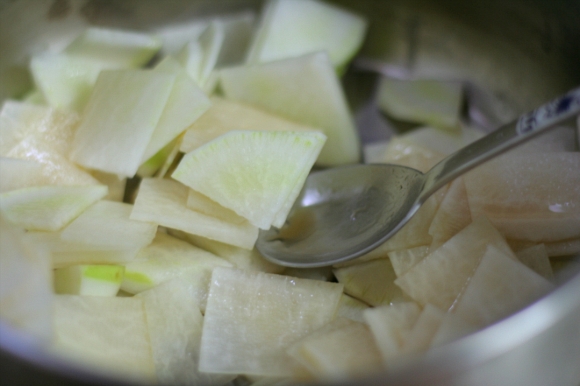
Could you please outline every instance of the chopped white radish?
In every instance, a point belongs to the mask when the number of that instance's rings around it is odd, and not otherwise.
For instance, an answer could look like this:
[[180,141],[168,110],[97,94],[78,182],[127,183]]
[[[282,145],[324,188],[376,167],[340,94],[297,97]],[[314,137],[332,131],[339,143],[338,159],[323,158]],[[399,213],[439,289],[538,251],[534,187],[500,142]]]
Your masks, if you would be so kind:
[[429,303],[443,310],[447,310],[452,306],[456,299],[460,295],[469,279],[473,274],[490,244],[496,246],[514,259],[516,258],[504,239],[485,217],[480,217],[436,250],[432,252],[420,262],[394,281],[403,291],[420,304],[425,305]]
[[382,77],[379,83],[377,99],[380,109],[389,115],[400,120],[422,123],[442,129],[456,130],[460,129],[459,122],[460,110],[463,100],[463,86],[461,82],[432,80],[427,79],[405,80]]
[[[46,107],[10,100],[8,100],[3,103],[0,113],[0,155],[4,156],[25,137],[32,132],[44,130],[40,124],[44,123],[50,110]],[[35,129],[41,126],[40,130]]]
[[78,216],[90,206],[107,194],[107,187],[102,185],[89,185],[87,186],[46,186],[25,188],[2,193],[0,197],[0,210],[7,220],[13,223],[18,224],[28,230],[56,231],[61,229]]
[[388,256],[397,277],[401,276],[414,266],[424,259],[428,255],[431,250],[429,246],[421,246],[417,247],[389,252]]
[[144,308],[142,300],[137,298],[64,295],[56,295],[54,303],[54,340],[51,351],[75,363],[102,375],[114,376],[126,381],[150,383],[155,380],[155,370]]
[[320,131],[320,129],[302,125],[289,121],[246,104],[232,101],[217,97],[211,98],[212,106],[197,120],[189,127],[185,133],[180,150],[186,153],[197,148],[210,141],[224,134],[233,130],[274,131]]
[[131,215],[131,219],[156,223],[160,225],[205,237],[248,249],[252,249],[258,236],[258,229],[247,222],[240,224],[234,224],[190,210],[186,206],[188,188],[178,182],[167,179],[149,179],[142,180]]
[[558,153],[539,153],[507,155],[483,165],[465,175],[464,179],[472,216],[486,215],[494,225],[507,239],[526,240],[537,243],[558,241],[580,237],[580,162],[580,152],[560,152]]
[[352,377],[362,376],[382,368],[382,360],[381,355],[375,343],[374,338],[367,325],[363,323],[344,318],[338,318],[296,342],[288,349],[288,353],[299,362],[316,378],[322,380],[343,380]]
[[238,373],[271,376],[284,376],[291,375],[295,366],[285,351],[292,343],[324,325],[334,318],[343,287],[339,284],[312,280],[291,278],[283,276],[224,268],[216,268],[213,273],[206,310],[201,343],[199,370],[204,372],[238,374]]
[[308,268],[287,268],[281,273],[287,276],[308,279],[312,280],[331,281],[334,279],[333,272],[333,268],[329,266],[324,267]]
[[205,29],[199,36],[197,40],[189,42],[177,56],[178,59],[183,66],[190,77],[202,88],[207,82],[211,72],[214,68],[217,62],[220,51],[225,38],[224,24],[212,20]]
[[491,244],[487,249],[481,261],[455,306],[454,312],[466,321],[479,327],[483,327],[510,315],[552,290],[553,286],[550,282],[520,262],[514,259]]
[[196,297],[195,282],[185,279],[173,279],[152,289],[139,293],[136,297],[142,300],[144,305],[156,372],[157,380],[160,384],[173,385],[213,385],[217,386],[225,384],[233,379],[236,375],[216,375],[199,372],[198,367],[203,319]]
[[516,252],[518,260],[548,280],[553,280],[554,278],[553,272],[550,264],[550,260],[547,252],[545,244],[539,244],[534,246],[526,248]]
[[339,283],[343,284],[345,293],[353,297],[373,306],[385,305],[401,299],[402,295],[400,288],[393,283],[396,277],[393,267],[389,259],[378,259],[361,263],[342,268],[335,269],[334,273]]
[[77,56],[91,58],[97,61],[101,61],[122,68],[133,68],[140,67],[148,63],[161,47],[161,39],[153,35],[125,30],[91,27],[87,29],[67,46],[64,52],[72,56]]
[[177,75],[151,70],[107,70],[100,73],[84,112],[71,147],[70,158],[82,166],[128,177],[134,176],[148,147],[154,131],[159,122],[174,86]]
[[343,294],[340,299],[339,306],[337,312],[337,317],[341,317],[350,319],[355,321],[364,322],[363,312],[371,306],[355,298],[345,294]]
[[221,84],[226,98],[247,103],[301,124],[321,129],[328,137],[328,141],[321,153],[317,163],[326,166],[333,166],[358,162],[360,158],[359,140],[354,123],[349,110],[343,90],[326,54],[321,52],[300,57],[262,64],[228,68],[220,70]]
[[80,295],[91,296],[116,296],[120,288],[123,277],[124,267],[116,265],[75,265],[69,267],[56,269],[54,272],[54,285],[55,293],[60,294]]
[[103,198],[106,200],[121,202],[123,201],[126,185],[127,179],[116,175],[97,171],[92,171],[91,175],[100,183],[104,185],[108,186],[108,194]]
[[456,340],[476,331],[476,327],[464,320],[456,314],[452,312],[446,313],[441,322],[437,331],[430,342],[430,347],[437,347]]
[[84,244],[96,250],[129,250],[140,249],[151,243],[157,230],[157,224],[149,222],[132,220],[130,216],[133,208],[131,204],[102,200],[97,202],[82,213],[62,230],[60,235],[61,239],[67,242]]
[[427,304],[420,313],[412,328],[406,336],[400,353],[404,355],[413,354],[417,354],[425,351],[429,348],[430,344],[440,327],[442,322],[445,317],[446,313],[438,308],[430,304]]
[[301,190],[302,186],[324,143],[326,138],[323,134],[316,132],[280,132],[232,131],[185,155],[171,176],[177,180],[217,202],[224,207],[231,209],[254,225],[262,229],[269,229],[271,225],[281,227],[284,223],[293,203]]
[[363,316],[370,328],[383,359],[387,364],[399,355],[406,338],[410,332],[421,311],[420,307],[416,303],[410,302],[403,302],[387,306],[383,306],[369,309],[364,311]]
[[318,51],[327,51],[332,63],[340,72],[344,71],[348,63],[354,56],[362,44],[366,30],[367,24],[366,20],[362,17],[345,9],[316,0],[270,0],[264,11],[261,22],[250,49],[247,59],[249,63],[266,62],[294,57]]
[[246,219],[240,216],[230,209],[224,207],[212,200],[208,197],[192,189],[189,188],[186,206],[190,209],[210,216],[218,218],[231,223],[240,224],[246,221]]
[[11,158],[0,157],[0,176],[2,177],[0,180],[0,194],[8,191],[37,186],[49,185],[52,181],[43,174],[43,167],[40,163],[30,160],[26,160]]
[[52,304],[53,300],[52,285],[52,270],[50,257],[40,244],[32,243],[25,239],[25,232],[7,223],[4,218],[0,216],[0,317],[2,322],[16,329],[29,334],[33,339],[48,342],[52,339]]

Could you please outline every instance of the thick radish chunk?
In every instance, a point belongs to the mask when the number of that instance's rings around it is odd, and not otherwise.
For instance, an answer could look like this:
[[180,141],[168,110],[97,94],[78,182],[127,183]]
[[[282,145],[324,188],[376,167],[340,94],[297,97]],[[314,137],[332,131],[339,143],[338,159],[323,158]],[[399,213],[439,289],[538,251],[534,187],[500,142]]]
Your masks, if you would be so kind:
[[84,57],[103,62],[118,68],[134,68],[142,66],[148,63],[158,51],[161,47],[162,42],[160,38],[152,35],[137,32],[103,28],[91,27],[81,34],[66,48],[64,52],[72,56]]
[[54,305],[54,343],[51,348],[54,353],[95,372],[110,376],[116,376],[125,381],[149,383],[155,380],[155,372],[143,300],[136,298],[66,295],[56,295]]
[[316,164],[332,166],[359,162],[361,154],[358,135],[339,80],[325,52],[320,52],[299,57],[267,63],[229,68],[220,71],[221,85],[226,98],[250,104],[282,117],[301,124],[321,129],[329,137]]
[[261,229],[269,229],[271,225],[279,227],[284,224],[285,219],[325,141],[325,136],[317,132],[279,132],[233,131],[185,155],[172,177],[233,211]]
[[202,334],[199,369],[204,372],[272,376],[283,376],[292,375],[296,366],[285,351],[292,343],[334,319],[343,287],[339,284],[260,273],[224,268],[216,268],[212,277]]
[[360,16],[341,8],[320,1],[306,0],[299,1],[291,0],[274,0],[269,2],[264,12],[260,26],[254,39],[248,55],[248,63],[265,62],[294,57],[318,51],[326,51],[334,67],[341,72],[346,68],[348,61],[352,59],[362,44],[366,30],[367,24],[366,20]]
[[140,164],[174,86],[176,75],[150,70],[109,70],[101,72],[85,110],[71,147],[70,158],[82,166],[128,177],[134,176]]
[[107,194],[107,187],[103,185],[90,185],[86,186],[48,186],[24,188],[0,194],[0,210],[7,220],[23,227],[28,230],[55,231],[60,230],[89,207]]
[[209,238],[214,240],[248,249],[252,249],[257,239],[258,229],[247,222],[240,224],[234,224],[191,210],[186,207],[188,188],[176,181],[165,179],[149,179],[142,180],[132,212],[131,219],[156,223],[160,225]]
[[34,161],[11,158],[0,157],[0,176],[2,177],[0,180],[0,194],[8,191],[37,186],[49,185],[51,180],[43,175],[43,169],[42,164]]
[[76,265],[68,267],[56,269],[54,273],[54,286],[56,294],[84,295],[91,296],[116,296],[120,288],[123,277],[124,267],[115,265]]
[[516,252],[517,259],[531,269],[548,280],[552,281],[554,280],[554,276],[545,244],[539,244],[534,246],[523,249]]
[[410,269],[422,260],[429,254],[430,248],[427,246],[420,246],[416,247],[407,249],[392,251],[387,254],[392,265],[395,273],[397,277],[401,276]]

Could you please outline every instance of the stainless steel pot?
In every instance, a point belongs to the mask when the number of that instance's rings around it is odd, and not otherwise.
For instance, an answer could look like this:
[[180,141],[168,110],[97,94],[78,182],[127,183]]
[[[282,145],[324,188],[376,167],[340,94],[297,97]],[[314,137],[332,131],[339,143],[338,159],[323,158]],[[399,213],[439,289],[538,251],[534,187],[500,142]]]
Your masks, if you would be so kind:
[[[444,1],[412,0],[341,0],[336,2],[367,15],[371,23],[368,38],[357,65],[399,76],[424,76],[440,78],[467,79],[474,85],[485,85],[485,92],[476,88],[468,95],[486,119],[478,123],[492,127],[554,96],[580,84],[580,0],[502,0]],[[580,274],[574,273],[551,294],[518,313],[484,330],[431,352],[422,359],[392,372],[374,375],[352,384],[385,385],[549,385],[580,386]],[[204,0],[200,1],[146,0],[4,0],[0,2],[0,101],[26,91],[28,76],[26,66],[31,54],[49,49],[56,51],[87,25],[100,25],[144,29],[183,22],[189,19],[249,9],[259,11],[260,2],[249,0]],[[0,321],[0,377],[11,385],[24,384],[46,385],[121,384],[115,380],[102,378],[54,358]],[[373,74],[359,72],[347,76],[345,82],[353,107],[359,107],[356,120],[364,127],[360,133],[366,142],[387,135],[381,122],[364,104],[374,83]],[[489,105],[489,93],[503,102],[500,106]],[[477,118],[478,110],[471,116]]]

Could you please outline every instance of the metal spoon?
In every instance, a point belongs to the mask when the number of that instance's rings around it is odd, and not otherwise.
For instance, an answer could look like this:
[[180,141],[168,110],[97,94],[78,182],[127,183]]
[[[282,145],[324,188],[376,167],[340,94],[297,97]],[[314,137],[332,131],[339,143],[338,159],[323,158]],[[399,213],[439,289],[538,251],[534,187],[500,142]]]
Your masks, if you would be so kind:
[[396,165],[381,164],[345,166],[312,173],[307,179],[304,187],[288,217],[286,224],[280,229],[273,228],[260,232],[256,247],[268,260],[281,265],[302,268],[326,266],[355,258],[374,249],[391,237],[409,221],[429,196],[455,178],[486,161],[552,128],[566,120],[580,113],[580,87],[528,113],[447,157],[424,174],[414,169]]

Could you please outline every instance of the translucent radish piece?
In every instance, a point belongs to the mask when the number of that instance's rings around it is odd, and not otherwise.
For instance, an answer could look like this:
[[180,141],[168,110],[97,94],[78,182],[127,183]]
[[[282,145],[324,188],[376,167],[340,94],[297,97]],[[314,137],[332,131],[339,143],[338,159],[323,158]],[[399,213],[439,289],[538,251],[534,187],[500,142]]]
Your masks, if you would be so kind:
[[209,238],[248,249],[252,249],[257,238],[258,229],[247,222],[242,224],[234,224],[190,210],[186,206],[188,188],[180,183],[167,179],[143,179],[140,186],[131,216],[132,220],[154,222],[160,225]]
[[313,132],[269,132],[233,131],[185,155],[177,168],[173,173],[172,177],[217,202],[221,205],[232,210],[259,228],[269,229],[271,225],[278,226],[282,225],[325,141],[324,134]]
[[163,65],[163,62],[155,68],[155,71],[172,74],[176,76],[174,84],[166,104],[153,133],[141,160],[143,163],[154,155],[176,138],[201,116],[211,105],[211,103],[205,94],[185,72],[182,68],[173,69],[169,69],[169,65]]
[[421,246],[413,248],[389,252],[388,256],[397,277],[402,276],[406,272],[425,258],[429,254],[430,250],[430,246]]
[[325,267],[309,268],[286,268],[282,273],[283,275],[300,278],[313,280],[330,281],[334,281],[333,268],[329,266]]
[[399,355],[405,340],[411,330],[421,311],[420,307],[415,303],[411,302],[395,303],[389,306],[383,306],[369,309],[364,311],[363,316],[369,326],[384,360],[387,364]]
[[86,368],[110,377],[115,376],[124,381],[151,383],[155,380],[155,371],[145,313],[142,300],[137,298],[61,295],[56,295],[54,305],[54,342],[51,348],[52,352]]
[[339,306],[337,312],[337,317],[341,317],[350,319],[356,321],[360,322],[364,322],[363,311],[369,308],[369,305],[348,295],[344,294],[340,298]]
[[461,318],[454,313],[448,313],[445,314],[437,331],[431,340],[430,347],[437,347],[456,340],[476,331],[477,331],[477,328]]
[[[282,273],[285,268],[279,265],[274,264],[267,260],[254,248],[250,250],[242,248],[207,238],[190,234],[183,233],[178,236],[197,246],[214,254],[230,262],[236,267],[240,269],[269,273]],[[172,230],[172,234],[176,233]]]
[[206,196],[194,190],[190,189],[188,193],[187,201],[186,205],[188,208],[206,215],[214,217],[236,224],[240,224],[246,221],[246,219],[238,215],[233,211],[220,205]]
[[116,296],[120,288],[123,277],[124,267],[115,265],[75,265],[66,268],[62,268],[54,270],[54,285],[55,293],[60,294],[80,295],[91,296]]
[[160,169],[166,162],[171,154],[173,153],[176,143],[179,142],[179,137],[173,141],[160,150],[155,154],[140,165],[137,171],[137,176],[144,178],[152,177],[156,175]]
[[472,276],[489,245],[496,246],[515,260],[515,256],[502,236],[485,217],[480,217],[436,250],[432,252],[420,262],[394,281],[403,291],[420,304],[425,305],[429,303],[443,310],[448,310],[454,303],[463,290],[470,277]]
[[51,183],[51,179],[44,177],[42,164],[34,161],[0,157],[0,176],[2,177],[0,180],[0,193],[2,193],[13,190],[37,186],[49,185]]
[[70,158],[82,166],[128,177],[134,176],[140,164],[170,96],[177,76],[152,70],[107,70],[100,73],[71,146]]
[[250,41],[254,33],[256,16],[254,12],[245,11],[235,15],[218,18],[215,22],[222,24],[222,28],[224,32],[224,38],[215,67],[221,67],[235,65],[239,64],[243,62],[250,45]]
[[237,375],[215,375],[198,372],[199,352],[203,320],[195,295],[195,283],[185,279],[174,279],[142,293],[135,297],[143,300],[155,366],[157,380],[160,384],[173,385],[212,385],[219,386],[230,382]]
[[379,259],[371,261],[362,263],[343,268],[335,269],[334,273],[339,283],[343,284],[345,293],[353,297],[373,306],[386,305],[398,300],[402,299],[402,291],[393,283],[396,278],[390,259]]
[[199,368],[202,372],[275,376],[285,376],[292,375],[294,366],[285,351],[291,343],[328,323],[334,318],[343,287],[339,284],[312,280],[291,278],[283,276],[225,268],[216,268],[213,273],[206,310],[201,343]]
[[33,90],[26,94],[22,99],[23,102],[36,105],[44,106],[48,104],[48,103],[45,98],[41,91],[37,89],[33,89]]
[[355,163],[360,160],[360,146],[356,129],[339,80],[331,65],[326,53],[320,52],[300,57],[256,65],[227,68],[220,71],[222,89],[226,98],[250,104],[282,117],[301,124],[322,129],[327,136],[328,140],[319,157],[317,163],[326,166]]
[[320,131],[319,129],[302,125],[292,122],[246,104],[232,101],[217,97],[211,98],[212,106],[197,120],[189,127],[185,133],[180,150],[186,153],[193,150],[222,135],[234,130],[271,131]]
[[173,23],[169,25],[158,28],[154,30],[155,34],[162,40],[162,45],[160,55],[165,57],[177,54],[185,45],[191,41],[196,41],[199,37],[199,36],[207,27],[209,20],[202,19],[204,20],[194,20],[183,23]]
[[472,221],[471,212],[469,206],[466,188],[462,178],[458,178],[451,183],[432,221],[428,232],[433,238],[431,245],[431,250],[435,250],[456,234],[462,229],[469,225]]
[[20,189],[0,194],[0,209],[3,215],[7,220],[28,230],[56,231],[61,229],[78,216],[90,206],[107,194],[107,187],[102,185],[92,185],[88,186],[45,186]]
[[412,80],[404,80],[382,77],[379,83],[377,96],[379,108],[387,114],[399,120],[422,123],[442,129],[460,130],[459,122],[460,110],[463,100],[463,86],[461,82],[422,79]]
[[482,258],[480,263],[456,305],[454,312],[468,322],[480,327],[486,326],[503,318],[528,305],[532,302],[550,291],[554,287],[551,283],[526,266],[490,244]]
[[101,70],[112,68],[104,63],[89,58],[72,56],[64,54],[44,54],[32,58],[30,65],[30,69],[36,86],[40,91],[47,102],[52,107],[68,109],[81,112],[86,104],[99,74]]
[[29,134],[34,132],[36,127],[45,119],[50,110],[45,107],[11,100],[8,100],[3,103],[0,113],[0,155],[5,156],[15,146]]
[[363,157],[364,163],[368,164],[377,163],[384,163],[383,156],[387,148],[389,141],[380,141],[378,142],[367,143],[363,145]]
[[293,344],[288,350],[288,353],[305,367],[316,378],[322,380],[342,380],[358,376],[359,377],[382,368],[382,362],[381,355],[375,343],[374,338],[368,327],[365,323],[358,322],[343,318],[338,318]]
[[540,244],[535,246],[529,247],[516,252],[516,255],[519,261],[546,279],[552,281],[554,280],[554,276],[549,257],[546,248],[544,244]]
[[580,237],[580,162],[580,152],[561,152],[559,153],[538,153],[504,156],[479,167],[465,175],[464,179],[472,216],[484,214],[507,239],[525,240],[537,243],[552,242]]
[[81,243],[87,245],[87,249],[104,250],[133,250],[142,248],[151,243],[155,236],[157,228],[157,224],[150,222],[131,220],[130,216],[134,205],[120,202],[102,200],[97,202],[82,213],[61,231],[60,236],[62,240],[72,243]]
[[41,341],[48,342],[52,339],[52,304],[53,300],[52,283],[52,268],[49,254],[38,244],[26,241],[24,231],[9,224],[0,216],[0,317],[3,322],[18,330],[20,330]]
[[117,68],[133,68],[140,67],[148,63],[159,50],[161,47],[161,39],[150,34],[114,29],[92,27],[87,29],[65,48],[65,53],[70,55],[90,58],[117,66]]
[[408,142],[404,139],[396,137],[390,141],[381,155],[375,159],[376,162],[381,163],[395,164],[410,167],[425,173],[429,170],[445,157],[440,153],[423,146]]
[[155,240],[148,246],[140,250],[135,259],[127,264],[121,288],[128,293],[136,294],[152,288],[175,278],[183,277],[190,282],[190,287],[197,304],[203,311],[205,308],[212,270],[217,266],[229,267],[233,266],[229,262],[210,253],[183,241],[159,232]]
[[323,2],[310,0],[303,1],[283,0],[273,0],[268,3],[248,55],[248,63],[266,62],[294,57],[318,51],[327,51],[333,65],[342,72],[361,46],[366,32],[367,22],[364,18],[347,10]]
[[100,183],[108,186],[108,194],[103,198],[106,200],[121,202],[123,201],[126,185],[127,179],[116,175],[97,171],[94,171],[90,174]]
[[440,327],[442,322],[446,315],[446,313],[438,308],[428,303],[422,310],[405,339],[400,353],[404,355],[413,354],[417,354],[425,351],[429,348],[430,344]]

